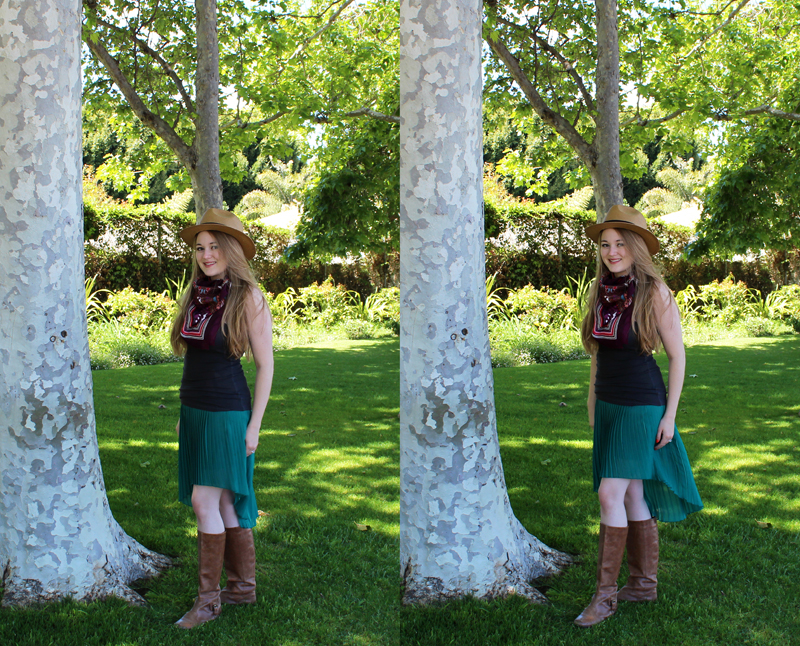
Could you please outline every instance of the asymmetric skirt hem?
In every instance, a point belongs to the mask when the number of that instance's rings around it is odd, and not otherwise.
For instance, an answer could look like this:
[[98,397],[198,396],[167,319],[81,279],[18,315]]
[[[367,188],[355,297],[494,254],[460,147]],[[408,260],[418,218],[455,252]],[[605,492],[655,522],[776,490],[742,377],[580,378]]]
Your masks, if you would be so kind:
[[180,416],[179,455],[179,501],[191,507],[192,490],[195,485],[215,487],[230,490],[234,495],[234,506],[241,528],[254,528],[257,521],[257,506],[253,484],[254,456],[247,456],[245,442],[246,430],[251,411],[234,411],[216,412],[206,411],[182,405]]
[[665,410],[665,406],[624,406],[597,400],[595,408],[595,421],[593,459],[594,490],[598,490],[602,478],[638,479],[643,481],[644,498],[653,516],[663,522],[676,522],[684,519],[691,513],[701,510],[703,506],[694,480],[686,451],[676,426],[673,440],[661,449],[655,449],[658,426]]

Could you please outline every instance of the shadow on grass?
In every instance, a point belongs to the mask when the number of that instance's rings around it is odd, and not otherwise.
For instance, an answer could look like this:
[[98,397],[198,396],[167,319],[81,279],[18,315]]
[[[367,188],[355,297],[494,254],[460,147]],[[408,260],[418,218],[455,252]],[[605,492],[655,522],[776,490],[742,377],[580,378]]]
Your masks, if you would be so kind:
[[[245,630],[263,643],[397,644],[398,554],[398,356],[396,340],[302,347],[276,353],[275,378],[257,453],[254,481],[259,509],[263,512],[256,531],[260,615],[245,607],[234,614],[249,626]],[[195,519],[191,509],[177,502],[177,438],[174,431],[180,407],[178,388],[183,365],[159,366],[95,373],[97,416],[102,460],[110,504],[117,519],[128,532],[151,549],[180,557],[185,566],[148,585],[151,611],[163,621],[174,620],[189,606],[196,591]],[[255,376],[253,364],[243,363],[251,389]],[[225,629],[209,626],[216,633]]]
[[[152,549],[180,557],[185,564],[151,584],[148,609],[130,609],[115,601],[87,606],[67,603],[24,613],[3,612],[0,642],[18,644],[386,644],[421,645],[624,644],[787,644],[798,630],[800,578],[798,502],[800,338],[792,338],[689,347],[686,379],[678,421],[707,510],[675,525],[661,524],[662,548],[658,604],[622,604],[615,618],[585,632],[570,624],[592,594],[599,510],[591,481],[591,433],[586,420],[587,361],[495,370],[498,423],[506,479],[515,513],[530,531],[553,547],[583,556],[584,562],[548,583],[551,606],[531,606],[519,599],[486,603],[470,600],[433,608],[400,608],[397,550],[398,478],[398,357],[396,341],[345,343],[295,349],[276,354],[276,377],[257,456],[256,485],[259,507],[266,512],[257,531],[259,603],[256,607],[227,609],[223,618],[197,631],[176,633],[169,625],[191,604],[196,569],[193,513],[177,501],[177,441],[174,431],[179,409],[178,388],[182,366],[174,364],[95,373],[97,414],[105,481],[115,516],[129,533]],[[252,386],[253,368],[244,364]],[[364,533],[354,523],[372,527]]]
[[[794,337],[694,347],[687,350],[687,376],[677,421],[707,510],[676,524],[661,524],[661,559],[658,604],[621,604],[616,617],[588,631],[571,625],[593,593],[600,508],[592,489],[591,456],[592,435],[587,420],[588,360],[495,371],[498,424],[504,468],[514,511],[529,531],[553,547],[583,556],[583,563],[549,582],[550,607],[531,606],[517,599],[487,603],[469,600],[438,608],[402,609],[403,643],[430,646],[441,644],[626,644],[787,644],[798,629],[800,502],[800,452],[795,449],[800,437],[800,360],[800,338]],[[666,368],[664,356],[657,360]]]

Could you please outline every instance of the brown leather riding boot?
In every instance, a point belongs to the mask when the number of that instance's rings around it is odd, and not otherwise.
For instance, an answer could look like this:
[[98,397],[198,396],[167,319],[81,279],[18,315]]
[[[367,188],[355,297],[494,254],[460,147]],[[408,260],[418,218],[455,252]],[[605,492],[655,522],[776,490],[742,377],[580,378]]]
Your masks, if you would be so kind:
[[224,563],[227,574],[227,585],[221,592],[220,599],[224,604],[251,604],[256,602],[255,561],[255,550],[252,529],[239,528],[226,528],[226,542],[224,558]]
[[629,568],[629,577],[624,587],[618,592],[617,599],[627,601],[657,601],[657,571],[659,555],[659,543],[657,523],[655,517],[644,521],[629,521],[629,530],[627,538],[627,557]]
[[198,595],[192,608],[175,625],[185,629],[189,629],[218,617],[221,610],[219,583],[223,564],[226,540],[226,533],[208,534],[198,531],[198,570],[199,588]]
[[596,591],[590,603],[574,621],[577,626],[586,627],[599,623],[616,612],[617,604],[617,580],[623,556],[628,528],[624,527],[612,527],[600,524]]

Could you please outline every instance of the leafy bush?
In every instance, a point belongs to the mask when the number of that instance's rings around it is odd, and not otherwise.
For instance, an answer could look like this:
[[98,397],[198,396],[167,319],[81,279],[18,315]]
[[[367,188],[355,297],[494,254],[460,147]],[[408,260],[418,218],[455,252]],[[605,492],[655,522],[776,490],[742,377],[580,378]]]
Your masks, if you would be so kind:
[[509,367],[578,359],[589,357],[581,344],[580,333],[576,330],[563,329],[546,332],[523,320],[513,319],[502,321],[495,321],[490,324],[490,339],[492,351],[492,366],[497,367]]
[[[800,286],[794,285],[782,287],[763,298],[758,290],[751,289],[743,282],[737,281],[730,275],[722,281],[714,281],[697,289],[690,285],[675,295],[683,319],[697,318],[706,322],[718,321],[726,325],[731,325],[749,318],[777,321],[786,320],[791,327],[800,310]],[[759,329],[764,326],[754,324]]]
[[506,304],[509,312],[524,321],[528,325],[543,330],[565,329],[576,328],[576,321],[580,316],[579,301],[565,290],[559,291],[548,288],[538,290],[530,286],[526,286],[517,290],[511,290],[506,300]]
[[173,354],[169,341],[169,333],[165,330],[160,330],[154,333],[148,334],[115,320],[89,323],[89,337],[90,365],[93,370],[129,367],[135,365],[152,365],[182,360]]
[[106,311],[123,325],[141,332],[158,329],[168,329],[177,310],[177,303],[165,295],[146,290],[139,292],[127,287],[117,292],[110,294],[106,302]]
[[363,302],[357,293],[349,292],[351,299],[351,308],[350,313],[354,318],[375,323],[382,323],[399,333],[400,304],[398,287],[388,287],[369,295]]
[[700,303],[700,316],[706,320],[714,318],[720,319],[724,323],[730,324],[740,320],[751,311],[751,303],[755,295],[744,282],[734,280],[732,276],[728,276],[722,281],[714,281],[709,284],[701,286],[698,292],[698,299]]
[[747,334],[743,336],[754,337],[769,337],[790,334],[794,331],[791,325],[778,320],[757,316],[747,316],[742,322]]
[[95,289],[96,282],[97,276],[85,279],[85,287],[86,309],[87,321],[91,322],[108,319],[109,317],[105,302],[101,298],[102,294],[111,293],[106,289]]
[[340,321],[346,317],[351,308],[352,296],[344,286],[335,284],[330,277],[320,284],[316,282],[308,286],[298,289],[296,300],[302,307],[299,311],[299,316],[302,321],[317,322],[328,327]]

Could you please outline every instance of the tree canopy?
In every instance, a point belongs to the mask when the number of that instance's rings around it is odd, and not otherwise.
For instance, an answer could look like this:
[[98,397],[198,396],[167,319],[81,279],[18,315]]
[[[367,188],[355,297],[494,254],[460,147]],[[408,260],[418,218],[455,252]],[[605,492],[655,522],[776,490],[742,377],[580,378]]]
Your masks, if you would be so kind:
[[[667,3],[644,0],[620,0],[616,8],[618,15],[620,104],[620,168],[623,174],[635,178],[647,170],[637,150],[657,137],[663,150],[687,153],[700,131],[707,133],[722,124],[751,129],[758,126],[758,115],[791,120],[800,119],[791,98],[791,87],[796,84],[798,6],[776,0],[703,2],[682,0]],[[597,32],[598,3],[587,0],[566,3],[562,0],[485,0],[485,38],[494,55],[488,64],[487,100],[497,105],[514,105],[521,122],[535,113],[555,134],[545,139],[539,166],[545,170],[561,166],[575,154],[583,164],[570,175],[574,186],[586,182],[598,164],[602,89],[596,61],[604,38]],[[505,169],[524,174],[527,160],[509,158]]]
[[[284,131],[310,124],[328,122],[336,116],[355,117],[372,113],[384,91],[384,70],[388,64],[385,44],[392,42],[392,30],[397,31],[397,7],[392,3],[377,2],[276,0],[257,4],[238,0],[207,0],[197,4],[215,10],[211,18],[218,36],[218,103],[219,169],[222,178],[234,182],[243,175],[235,155],[254,143],[274,138],[276,126]],[[148,128],[147,145],[138,159],[139,169],[127,169],[119,160],[109,159],[109,171],[131,186],[135,170],[146,180],[171,163],[154,136],[165,142],[184,169],[173,180],[173,186],[185,185],[199,159],[199,145],[203,138],[198,102],[212,89],[205,80],[214,61],[205,61],[197,36],[203,15],[191,2],[163,3],[156,0],[84,0],[83,38],[89,52],[84,61],[85,77],[84,104],[88,110],[116,125],[138,119]],[[126,127],[118,127],[123,137],[127,137]]]
[[[734,168],[751,144],[738,144],[784,120],[790,134],[800,117],[797,106],[800,5],[776,0],[601,0],[484,0],[484,40],[492,54],[484,60],[486,114],[505,114],[514,122],[519,146],[504,156],[494,152],[501,171],[535,192],[545,191],[554,172],[573,189],[593,183],[600,213],[607,199],[620,200],[622,176],[632,182],[651,173],[645,147],[657,142],[661,153],[689,158],[697,141],[705,141],[723,168]],[[396,209],[391,198],[396,126],[368,125],[357,116],[398,124],[398,1],[274,0],[256,4],[241,0],[218,0],[220,174],[224,182],[242,182],[248,171],[241,152],[256,145],[280,156],[287,132],[307,133],[316,148],[300,242],[291,253],[335,253],[392,247],[396,234]],[[194,2],[162,3],[157,0],[84,0],[84,41],[93,54],[86,58],[85,108],[95,122],[110,123],[135,155],[108,157],[100,175],[128,188],[133,198],[144,198],[152,176],[170,174],[170,188],[184,188],[198,136],[196,11]],[[725,217],[710,218],[701,236],[721,231]],[[598,33],[598,5],[615,17]],[[134,93],[123,99],[121,81],[127,82]],[[619,51],[619,63],[602,58]],[[135,114],[149,130],[132,125]],[[609,38],[618,38],[619,48],[608,48]],[[119,73],[111,73],[109,59],[116,61]],[[714,246],[722,238],[710,236],[707,244]],[[615,72],[604,81],[608,66]]]

